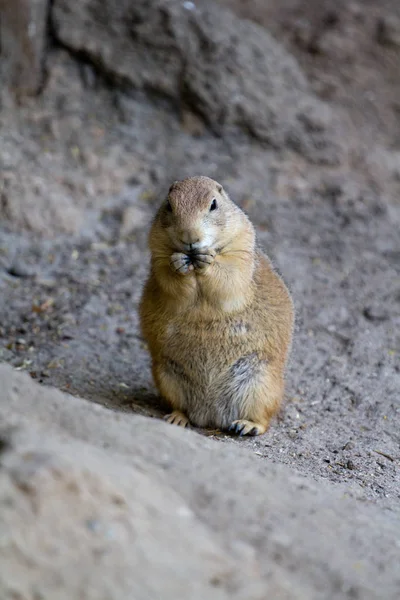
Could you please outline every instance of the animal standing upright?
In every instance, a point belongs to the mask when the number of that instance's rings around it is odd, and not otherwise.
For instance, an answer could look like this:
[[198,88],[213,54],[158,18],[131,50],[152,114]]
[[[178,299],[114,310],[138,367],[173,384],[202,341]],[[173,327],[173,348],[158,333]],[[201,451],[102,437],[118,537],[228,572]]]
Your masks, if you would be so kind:
[[284,370],[291,343],[294,318],[292,299],[283,281],[273,268],[268,258],[257,248],[254,228],[247,216],[228,196],[221,185],[208,177],[200,176],[174,182],[153,221],[149,237],[151,256],[150,274],[144,289],[140,306],[141,327],[151,355],[154,380],[161,394],[173,410],[166,418],[171,423],[184,426],[190,423],[196,426],[230,430],[243,435],[263,435],[281,404],[284,391]]

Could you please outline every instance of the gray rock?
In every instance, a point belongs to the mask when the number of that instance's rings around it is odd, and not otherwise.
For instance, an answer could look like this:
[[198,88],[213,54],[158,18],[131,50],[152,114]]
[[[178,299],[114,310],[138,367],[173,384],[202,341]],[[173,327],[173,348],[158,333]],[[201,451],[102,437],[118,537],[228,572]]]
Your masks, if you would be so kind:
[[340,147],[331,130],[332,120],[331,110],[309,94],[307,83],[296,60],[262,28],[250,22],[237,19],[233,14],[212,3],[188,9],[184,3],[167,0],[104,2],[100,0],[91,0],[83,3],[78,0],[56,0],[52,12],[55,34],[63,44],[75,52],[84,53],[99,70],[118,81],[127,83],[135,88],[167,97],[181,109],[188,107],[203,118],[215,132],[219,133],[237,125],[258,139],[278,148],[288,146],[305,155],[311,162],[334,164],[340,163]]

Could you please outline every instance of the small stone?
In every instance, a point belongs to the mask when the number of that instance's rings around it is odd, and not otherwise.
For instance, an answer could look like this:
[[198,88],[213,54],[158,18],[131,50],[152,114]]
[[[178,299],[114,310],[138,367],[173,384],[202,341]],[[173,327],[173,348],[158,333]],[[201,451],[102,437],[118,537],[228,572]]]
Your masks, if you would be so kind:
[[363,310],[363,314],[365,318],[371,321],[382,321],[386,320],[390,317],[389,316],[387,312],[383,307],[377,306],[366,306]]
[[379,44],[384,45],[400,46],[400,19],[396,18],[393,14],[389,16],[383,16],[378,19],[376,27],[376,39]]
[[354,441],[353,443],[350,439],[343,447],[342,449],[345,450],[349,450],[354,448]]
[[34,272],[21,263],[17,262],[15,263],[14,263],[7,269],[7,273],[13,277],[20,278],[26,278],[34,276]]
[[183,6],[185,10],[192,11],[194,11],[196,8],[196,6],[194,2],[190,1],[184,1],[182,5]]
[[353,462],[354,461],[348,460],[346,464],[346,468],[350,470],[354,470],[355,466]]

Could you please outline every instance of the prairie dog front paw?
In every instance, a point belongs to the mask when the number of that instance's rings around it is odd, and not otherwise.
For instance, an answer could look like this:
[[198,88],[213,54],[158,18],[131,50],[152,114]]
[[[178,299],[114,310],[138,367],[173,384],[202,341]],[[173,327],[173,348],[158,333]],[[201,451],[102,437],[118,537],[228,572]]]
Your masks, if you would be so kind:
[[172,254],[170,261],[170,265],[173,271],[183,275],[193,271],[194,267],[189,256],[181,252],[177,252]]
[[216,251],[210,248],[206,248],[200,250],[192,256],[192,261],[195,269],[199,271],[203,271],[213,263],[215,259],[216,255]]

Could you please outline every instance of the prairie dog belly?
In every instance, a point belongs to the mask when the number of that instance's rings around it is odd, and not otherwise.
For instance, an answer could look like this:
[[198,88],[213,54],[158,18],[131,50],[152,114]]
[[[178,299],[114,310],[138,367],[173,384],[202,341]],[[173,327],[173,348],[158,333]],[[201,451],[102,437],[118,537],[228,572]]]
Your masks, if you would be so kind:
[[206,427],[213,424],[223,428],[240,416],[240,407],[235,399],[241,388],[253,382],[266,363],[257,352],[256,339],[252,345],[251,326],[241,317],[233,317],[222,324],[220,320],[189,324],[183,316],[167,326],[164,338],[162,362],[167,376],[174,379],[183,392],[184,402],[182,409],[187,412],[190,420],[198,426]]
[[[183,369],[188,370],[188,375],[192,371],[192,377],[197,378],[201,373],[200,380],[209,383],[224,370],[228,368],[239,358],[250,353],[248,348],[252,346],[252,328],[244,319],[239,317],[227,319],[191,322],[187,317],[182,316],[167,325],[163,339],[163,356],[177,362]],[[252,351],[257,351],[256,335],[254,339],[254,347]]]

